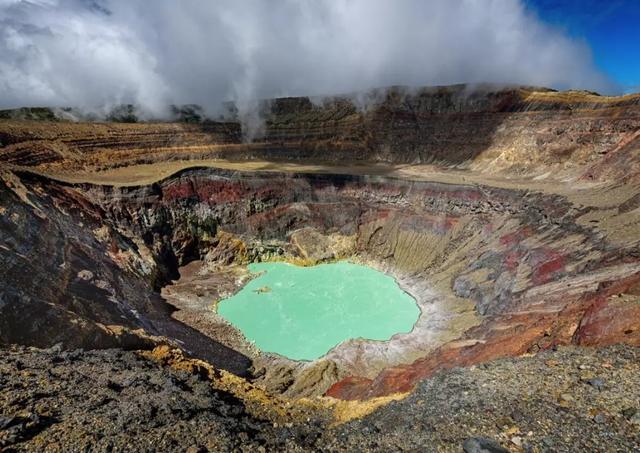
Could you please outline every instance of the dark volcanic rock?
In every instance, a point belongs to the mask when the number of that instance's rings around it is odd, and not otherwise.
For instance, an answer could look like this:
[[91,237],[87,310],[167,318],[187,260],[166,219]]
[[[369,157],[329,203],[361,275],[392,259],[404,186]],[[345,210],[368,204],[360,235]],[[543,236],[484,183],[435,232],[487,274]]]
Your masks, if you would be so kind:
[[[4,348],[0,365],[0,375],[7,380],[0,393],[0,411],[7,414],[0,430],[0,448],[7,448],[12,446],[37,451],[46,447],[47,451],[83,451],[87,448],[99,450],[122,449],[140,451],[184,451],[196,439],[205,441],[209,450],[231,450],[239,447],[254,448],[268,444],[263,433],[271,433],[269,441],[273,449],[286,447],[286,434],[272,428],[270,423],[257,419],[246,412],[244,404],[231,394],[213,389],[208,382],[195,375],[163,368],[134,354],[113,350],[79,354],[76,361],[63,360],[52,364],[49,355],[45,352]],[[25,373],[17,374],[11,371],[12,363],[18,358],[24,361]]]
[[466,440],[463,445],[463,449],[465,453],[509,453],[509,450],[501,446],[499,443],[492,439],[485,438],[479,437],[474,437]]
[[[618,346],[598,350],[586,348],[565,348],[522,359],[506,359],[473,368],[446,371],[420,384],[411,396],[392,403],[361,419],[336,426],[320,411],[277,421],[268,414],[257,415],[247,402],[224,390],[195,370],[169,368],[143,358],[136,353],[116,350],[81,352],[59,360],[46,351],[14,347],[0,349],[0,448],[21,451],[186,451],[189,447],[196,451],[453,451],[504,451],[498,447],[520,452],[519,444],[536,451],[636,451],[640,446],[640,435],[628,409],[640,393],[640,356],[637,348]],[[596,393],[580,382],[579,364],[587,363],[612,383],[612,387]],[[560,403],[557,395],[568,392],[573,396],[568,403]],[[591,419],[600,414],[599,424]],[[18,361],[22,371],[15,371]]]
[[[463,444],[469,448],[490,445],[477,439],[488,438],[511,451],[520,451],[525,445],[532,451],[574,452],[579,451],[637,451],[640,447],[640,430],[619,412],[636,399],[640,391],[640,349],[619,346],[600,349],[561,348],[557,351],[548,351],[529,358],[505,359],[471,368],[457,369],[442,372],[418,385],[413,393],[405,399],[391,403],[363,419],[338,427],[329,445],[343,449],[392,451],[401,450],[442,451],[461,451]],[[581,383],[579,364],[588,364],[614,386],[598,392]],[[571,391],[571,400],[563,402],[559,395]],[[593,417],[600,413],[600,423],[594,423]]]

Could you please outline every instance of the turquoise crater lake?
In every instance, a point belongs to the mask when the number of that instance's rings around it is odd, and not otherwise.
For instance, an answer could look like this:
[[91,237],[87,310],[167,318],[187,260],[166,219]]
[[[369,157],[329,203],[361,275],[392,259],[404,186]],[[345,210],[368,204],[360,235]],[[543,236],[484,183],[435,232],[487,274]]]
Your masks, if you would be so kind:
[[346,262],[338,262],[310,267],[301,267],[285,263],[260,263],[248,265],[251,273],[260,273],[235,295],[220,302],[218,306],[218,313],[236,327],[262,351],[273,352],[295,360],[314,360],[324,355],[331,349],[345,340],[359,338],[375,340],[389,340],[394,334],[410,332],[419,316],[420,311],[413,298],[401,289],[393,278],[369,267]]

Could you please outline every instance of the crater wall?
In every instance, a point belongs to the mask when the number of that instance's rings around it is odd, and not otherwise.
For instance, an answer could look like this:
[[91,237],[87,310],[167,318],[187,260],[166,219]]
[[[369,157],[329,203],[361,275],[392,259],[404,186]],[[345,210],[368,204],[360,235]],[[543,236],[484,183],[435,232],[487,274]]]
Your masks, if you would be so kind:
[[0,120],[0,161],[13,166],[24,166],[69,176],[79,172],[180,160],[214,159],[341,163],[434,164],[496,174],[572,176],[587,169],[584,177],[594,179],[638,177],[640,171],[637,157],[640,122],[640,96],[607,97],[585,92],[557,92],[536,87],[457,86],[413,89],[399,87],[322,99],[288,98],[265,101],[260,108],[264,132],[250,143],[243,139],[242,124],[234,120],[223,122],[208,121],[197,124],[175,123],[145,123],[135,124]]
[[[342,399],[362,399],[406,391],[441,368],[480,363],[494,358],[535,352],[561,344],[596,345],[640,342],[640,96],[605,97],[585,92],[561,92],[529,87],[455,86],[417,89],[399,87],[325,99],[291,98],[266,101],[260,106],[265,132],[249,144],[243,136],[243,125],[235,119],[194,123],[79,123],[6,119],[0,122],[0,258],[4,272],[0,285],[0,341],[45,347],[60,343],[66,348],[146,348],[168,343],[235,374],[274,382],[278,392],[301,396],[312,388]],[[236,289],[244,277],[235,271],[250,261],[284,258],[306,263],[347,257],[385,270],[417,298],[423,314],[412,335],[399,336],[389,343],[348,342],[311,367],[269,359],[267,364],[231,330],[209,324],[215,297],[197,286],[206,280],[216,296]],[[195,298],[182,297],[180,278],[191,278]],[[203,269],[217,272],[206,278],[198,273]]]
[[[0,249],[7,277],[2,282],[2,341],[43,346],[61,342],[69,347],[148,347],[161,341],[179,340],[190,353],[238,373],[249,373],[250,358],[172,317],[156,290],[178,277],[179,268],[195,260],[211,260],[227,264],[264,258],[269,243],[286,250],[294,232],[312,228],[317,234],[356,237],[352,257],[375,264],[428,298],[433,318],[420,336],[426,343],[400,342],[397,349],[374,348],[364,345],[328,355],[343,366],[330,380],[329,395],[345,399],[364,398],[405,391],[440,368],[478,363],[500,356],[518,355],[569,343],[596,345],[620,342],[640,344],[638,293],[640,270],[637,242],[615,245],[596,227],[579,220],[596,209],[592,206],[579,206],[562,195],[486,186],[412,181],[380,176],[262,173],[245,173],[204,168],[188,170],[148,186],[122,187],[65,184],[24,173],[13,177],[5,175],[2,191],[4,248]],[[375,353],[391,356],[368,367]],[[38,285],[25,284],[37,275]]]

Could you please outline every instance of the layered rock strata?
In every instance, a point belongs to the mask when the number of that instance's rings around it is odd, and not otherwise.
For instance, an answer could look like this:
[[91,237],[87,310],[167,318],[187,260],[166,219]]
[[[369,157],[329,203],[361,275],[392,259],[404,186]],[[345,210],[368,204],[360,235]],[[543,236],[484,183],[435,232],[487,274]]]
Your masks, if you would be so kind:
[[15,166],[26,166],[69,176],[80,171],[181,160],[214,159],[341,162],[405,164],[435,164],[485,172],[536,175],[569,175],[583,167],[593,165],[587,176],[591,178],[638,176],[638,129],[640,125],[640,96],[607,97],[585,92],[562,92],[524,87],[460,86],[413,89],[399,87],[325,99],[288,98],[269,101],[260,109],[264,133],[248,144],[242,133],[243,125],[235,121],[194,124],[166,123],[136,124],[48,122],[5,120],[0,122],[0,160]]
[[[408,391],[420,380],[445,367],[474,364],[497,357],[533,352],[560,344],[640,343],[638,292],[640,265],[636,240],[621,246],[611,244],[595,225],[583,225],[579,220],[597,208],[577,206],[562,196],[520,190],[401,180],[383,177],[305,174],[245,173],[209,169],[189,170],[147,187],[118,187],[62,184],[26,174],[5,183],[3,198],[6,244],[2,250],[8,277],[4,282],[3,341],[43,345],[57,340],[74,347],[114,346],[117,335],[103,334],[103,326],[118,325],[179,341],[190,353],[240,373],[248,372],[250,356],[266,381],[293,395],[315,394],[321,389],[338,398],[365,398]],[[291,233],[311,229],[318,235],[352,238],[356,242],[351,257],[386,270],[417,298],[423,314],[412,333],[395,336],[389,343],[358,341],[343,343],[311,368],[262,357],[223,335],[205,334],[173,318],[155,290],[179,277],[178,268],[196,260],[228,265],[260,259],[299,251],[290,241]],[[44,276],[39,285],[25,284],[35,274]],[[41,335],[40,325],[48,325],[56,334]],[[29,244],[18,256],[12,248]],[[27,322],[22,322],[25,311],[31,314]],[[40,256],[55,257],[42,263]]]

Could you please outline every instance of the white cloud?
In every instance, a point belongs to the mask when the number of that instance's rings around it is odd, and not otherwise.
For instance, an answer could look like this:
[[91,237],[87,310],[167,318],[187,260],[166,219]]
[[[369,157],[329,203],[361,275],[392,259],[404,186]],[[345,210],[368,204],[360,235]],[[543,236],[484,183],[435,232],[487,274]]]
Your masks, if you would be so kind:
[[170,103],[197,103],[213,108],[223,101],[232,99],[245,104],[258,97],[334,94],[390,85],[426,85],[471,82],[517,83],[566,88],[582,88],[608,92],[617,88],[595,69],[587,46],[568,37],[529,14],[520,0],[217,0],[213,2],[193,0],[44,0],[34,1],[0,0],[0,107],[27,105],[75,106],[94,109],[123,102],[134,102],[155,113]]

